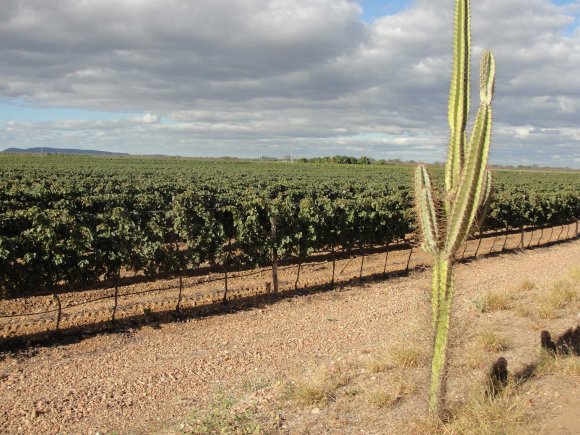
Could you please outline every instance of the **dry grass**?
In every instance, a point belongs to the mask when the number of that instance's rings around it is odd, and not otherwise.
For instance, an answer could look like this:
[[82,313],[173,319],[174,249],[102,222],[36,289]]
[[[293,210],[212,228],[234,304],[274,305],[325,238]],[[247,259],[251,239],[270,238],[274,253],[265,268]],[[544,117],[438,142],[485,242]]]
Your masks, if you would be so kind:
[[411,395],[415,392],[415,385],[400,380],[387,387],[382,387],[373,389],[366,394],[366,401],[372,406],[376,408],[387,408],[394,405],[404,397]]
[[532,406],[528,397],[522,394],[513,384],[509,384],[499,395],[492,397],[482,393],[474,395],[468,402],[450,410],[449,414],[442,420],[431,419],[427,418],[406,423],[404,428],[401,428],[401,433],[410,433],[417,435],[516,435],[530,433],[529,428],[533,420]]
[[509,310],[514,308],[514,303],[518,298],[519,294],[530,291],[536,288],[536,284],[532,281],[528,279],[525,279],[516,287],[512,289],[505,289],[497,291],[485,292],[475,297],[472,302],[478,312],[483,313],[505,310]]
[[485,350],[489,352],[499,352],[507,349],[509,345],[509,339],[506,337],[492,330],[486,330],[481,332],[478,336],[478,340],[481,347]]
[[461,352],[460,359],[460,365],[473,369],[479,369],[484,366],[487,360],[485,352],[481,348],[478,344],[470,344]]
[[563,374],[576,377],[580,377],[580,356],[574,355],[555,355],[541,348],[540,358],[539,362],[533,373],[538,376],[542,376],[547,374],[554,373]]
[[537,295],[536,298],[537,306],[535,310],[536,315],[543,319],[553,319],[559,316],[558,310],[566,307],[569,303],[578,299],[578,290],[574,287],[572,283],[567,280],[559,280],[552,285],[548,290]]
[[516,289],[487,292],[479,295],[472,299],[472,303],[478,312],[483,313],[506,310],[510,310],[514,308],[514,303],[518,298],[518,294],[524,292],[532,290],[536,286],[533,282],[526,280],[521,283]]
[[567,274],[570,279],[576,282],[580,281],[580,267],[575,267],[568,270],[568,274]]
[[540,289],[530,300],[518,305],[515,313],[522,317],[536,316],[542,319],[554,319],[560,316],[560,310],[579,300],[580,294],[577,281],[580,280],[580,269],[574,268],[569,270],[567,274],[568,278],[558,280],[545,290]]
[[513,298],[513,295],[507,292],[486,292],[488,293],[481,294],[472,299],[472,302],[478,312],[483,313],[492,312],[490,311],[506,310],[510,309]]
[[370,373],[378,373],[385,372],[393,368],[393,365],[385,355],[380,355],[376,357],[372,357],[365,359],[364,364],[365,369]]
[[426,346],[421,346],[420,344],[411,342],[394,345],[388,352],[388,358],[391,363],[400,368],[419,367],[423,365],[426,360],[429,350]]
[[560,280],[553,284],[550,289],[546,294],[542,296],[542,300],[546,303],[557,309],[563,308],[570,302],[578,298],[578,293],[577,289],[572,286],[570,282],[564,280]]
[[493,397],[483,394],[476,395],[466,404],[451,411],[449,420],[441,425],[441,433],[448,434],[521,434],[526,427],[531,423],[533,417],[530,402],[525,396],[520,394],[513,385],[509,385],[498,396]]
[[517,286],[516,291],[519,292],[525,292],[530,291],[536,288],[536,284],[532,281],[528,279],[525,279]]
[[291,384],[287,386],[286,396],[300,405],[323,405],[334,396],[336,390],[348,384],[350,376],[345,368],[337,367],[330,367],[322,366],[311,373],[301,377]]

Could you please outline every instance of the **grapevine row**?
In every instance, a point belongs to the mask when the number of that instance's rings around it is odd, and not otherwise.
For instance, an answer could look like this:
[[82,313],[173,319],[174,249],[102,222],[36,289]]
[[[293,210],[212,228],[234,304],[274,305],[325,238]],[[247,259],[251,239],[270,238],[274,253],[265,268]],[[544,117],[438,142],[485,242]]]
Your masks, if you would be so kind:
[[[150,276],[160,273],[178,273],[207,264],[221,266],[226,270],[241,267],[264,266],[271,263],[273,250],[281,259],[291,256],[303,261],[315,253],[385,245],[404,238],[416,229],[408,170],[344,172],[333,168],[326,182],[314,173],[295,167],[280,180],[279,174],[270,169],[281,167],[235,164],[188,166],[199,170],[193,175],[183,170],[187,165],[168,167],[181,170],[174,173],[155,167],[155,162],[139,171],[127,164],[122,172],[93,163],[83,171],[35,161],[28,167],[21,165],[5,165],[0,173],[0,290],[4,298],[48,288],[64,283],[78,287],[102,279],[117,279],[123,270],[141,271]],[[529,181],[518,184],[498,183],[483,231],[494,231],[527,226],[552,226],[577,220],[580,216],[580,201],[577,187],[558,179],[552,183],[568,186],[557,191],[534,189]],[[276,236],[272,231],[272,219],[276,218]],[[330,171],[322,165],[321,172]]]

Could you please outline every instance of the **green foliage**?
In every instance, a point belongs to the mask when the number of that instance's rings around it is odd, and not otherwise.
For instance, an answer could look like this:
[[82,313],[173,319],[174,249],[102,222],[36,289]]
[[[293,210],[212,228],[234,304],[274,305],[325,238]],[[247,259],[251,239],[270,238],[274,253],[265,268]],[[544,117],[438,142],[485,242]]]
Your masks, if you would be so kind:
[[[270,220],[273,207],[277,207],[279,236],[275,244],[281,256],[300,256],[305,258],[317,252],[385,244],[404,238],[416,225],[412,199],[412,168],[404,166],[352,165],[313,164],[295,165],[275,163],[79,157],[69,158],[0,155],[0,294],[8,297],[60,283],[81,284],[97,281],[103,275],[114,277],[120,270],[141,271],[148,275],[194,269],[205,263],[228,265],[270,264],[272,246]],[[483,230],[495,230],[523,225],[553,225],[570,222],[580,217],[580,175],[571,173],[529,173],[500,171],[494,174],[494,191]],[[433,188],[442,190],[444,183],[443,171],[431,168]]]

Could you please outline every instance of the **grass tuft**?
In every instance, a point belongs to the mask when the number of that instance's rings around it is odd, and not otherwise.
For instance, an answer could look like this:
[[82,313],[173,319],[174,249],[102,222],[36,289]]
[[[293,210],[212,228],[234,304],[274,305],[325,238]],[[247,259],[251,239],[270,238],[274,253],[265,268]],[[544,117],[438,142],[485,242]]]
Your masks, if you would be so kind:
[[367,402],[372,406],[376,408],[387,408],[394,405],[404,397],[414,394],[415,388],[414,384],[409,384],[402,381],[398,381],[393,385],[388,388],[376,388],[367,393],[366,398]]
[[378,373],[385,372],[389,370],[394,366],[390,363],[388,359],[381,355],[380,356],[367,358],[364,362],[365,369],[370,373]]
[[532,404],[529,399],[518,392],[515,386],[509,383],[506,388],[496,396],[491,397],[485,394],[476,394],[470,400],[451,409],[444,419],[423,418],[405,422],[405,426],[401,428],[400,433],[410,433],[417,435],[470,435],[474,434],[481,435],[518,435],[524,433],[532,433],[528,430],[533,420]]
[[473,304],[478,312],[485,313],[495,311],[508,310],[513,307],[513,303],[516,298],[515,294],[505,291],[499,292],[489,292],[476,296],[472,301]]
[[481,347],[485,350],[491,352],[499,352],[507,349],[509,345],[509,339],[506,337],[499,334],[491,330],[487,330],[480,333],[478,337]]
[[552,285],[549,289],[537,295],[536,298],[537,306],[533,309],[521,309],[523,315],[529,315],[534,313],[539,317],[543,319],[553,319],[558,317],[558,310],[564,308],[579,297],[578,290],[574,287],[572,283],[567,280],[559,280]]
[[463,434],[519,434],[531,421],[533,417],[529,400],[517,394],[516,387],[509,383],[500,394],[494,397],[483,394],[476,395],[466,404],[456,409],[451,411],[449,421],[444,424],[444,433]]
[[427,351],[426,347],[415,343],[403,343],[392,347],[389,351],[389,360],[396,366],[402,368],[417,367],[421,366],[425,362],[427,355]]
[[206,409],[193,412],[186,420],[179,431],[180,432],[200,434],[220,434],[224,433],[231,434],[247,435],[254,434],[272,434],[276,433],[276,428],[271,426],[269,427],[264,426],[257,417],[255,406],[240,412],[234,412],[233,407],[237,402],[232,398],[218,397]]
[[300,378],[291,385],[289,385],[288,397],[301,405],[323,405],[333,396],[337,389],[348,384],[350,379],[349,375],[338,367],[329,369],[325,367],[322,367],[315,372]]
[[576,289],[572,287],[568,281],[561,280],[554,283],[554,284],[549,291],[546,296],[546,302],[558,309],[566,306],[570,302],[574,300],[578,297],[578,293]]
[[541,376],[551,373],[556,373],[570,375],[568,376],[580,377],[580,356],[574,355],[566,355],[554,354],[543,349],[541,349],[540,358],[539,362],[534,371],[534,375]]
[[530,291],[536,288],[536,284],[532,281],[528,279],[524,279],[518,286],[516,291],[521,292]]

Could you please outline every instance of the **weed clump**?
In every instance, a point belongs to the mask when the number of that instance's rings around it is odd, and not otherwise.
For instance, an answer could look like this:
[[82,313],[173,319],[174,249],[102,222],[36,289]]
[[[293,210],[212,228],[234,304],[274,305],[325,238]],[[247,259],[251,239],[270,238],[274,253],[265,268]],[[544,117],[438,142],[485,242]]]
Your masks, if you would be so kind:
[[491,352],[499,352],[507,349],[509,345],[509,339],[506,337],[499,334],[491,330],[487,330],[480,333],[479,337],[479,341],[484,350]]
[[393,406],[404,397],[413,394],[415,390],[414,384],[407,383],[403,381],[399,381],[389,387],[377,388],[367,393],[366,398],[367,402],[372,406],[376,408],[387,408]]
[[350,377],[343,368],[337,367],[328,368],[322,367],[314,372],[300,378],[289,385],[286,396],[290,399],[301,405],[323,405],[334,396],[336,390],[348,384]]

